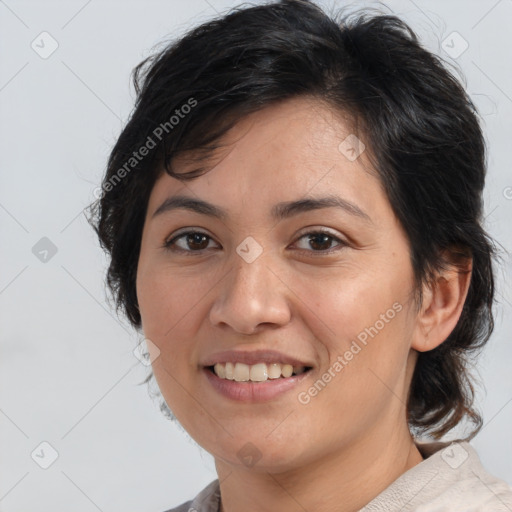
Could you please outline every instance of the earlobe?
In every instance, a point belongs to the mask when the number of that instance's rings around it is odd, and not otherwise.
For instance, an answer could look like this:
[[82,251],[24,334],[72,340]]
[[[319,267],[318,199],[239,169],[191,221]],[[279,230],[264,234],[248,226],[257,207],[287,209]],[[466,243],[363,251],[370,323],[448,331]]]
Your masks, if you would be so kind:
[[416,318],[416,324],[412,341],[411,348],[421,352],[429,351],[434,349],[446,340],[457,324],[463,309],[464,303],[466,299],[471,279],[472,263],[470,259],[465,265],[455,265],[446,270],[441,271],[433,283],[423,286],[423,304]]

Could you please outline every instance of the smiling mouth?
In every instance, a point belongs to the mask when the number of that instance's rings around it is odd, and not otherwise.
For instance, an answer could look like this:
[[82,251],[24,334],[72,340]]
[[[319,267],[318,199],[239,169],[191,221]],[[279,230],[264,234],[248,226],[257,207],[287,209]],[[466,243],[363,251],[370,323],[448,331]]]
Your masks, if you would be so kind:
[[224,363],[216,363],[216,365],[205,367],[221,379],[239,382],[264,382],[269,380],[284,379],[300,375],[311,370],[311,367],[305,366],[293,366],[288,364],[273,363],[269,364],[261,362],[253,365],[237,362],[228,362]]

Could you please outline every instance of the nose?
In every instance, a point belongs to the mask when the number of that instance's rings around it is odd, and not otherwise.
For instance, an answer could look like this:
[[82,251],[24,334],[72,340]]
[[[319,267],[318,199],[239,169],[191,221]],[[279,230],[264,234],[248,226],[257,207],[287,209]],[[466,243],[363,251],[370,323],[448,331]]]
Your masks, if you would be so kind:
[[218,284],[216,297],[210,311],[210,320],[213,326],[225,328],[228,326],[239,334],[253,334],[264,328],[276,328],[284,326],[290,321],[291,315],[289,300],[291,293],[286,284],[279,274],[276,265],[272,269],[272,263],[263,254],[250,264],[235,254],[235,263],[224,279]]

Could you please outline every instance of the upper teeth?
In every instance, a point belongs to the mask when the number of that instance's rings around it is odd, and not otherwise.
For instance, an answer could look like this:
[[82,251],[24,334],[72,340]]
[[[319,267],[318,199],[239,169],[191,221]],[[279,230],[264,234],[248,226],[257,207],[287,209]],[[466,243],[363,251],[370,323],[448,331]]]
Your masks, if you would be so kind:
[[294,374],[302,374],[305,370],[304,366],[294,366],[287,364],[271,363],[273,364],[260,363],[253,365],[249,365],[237,362],[237,363],[228,362],[226,363],[218,363],[214,365],[214,372],[219,378],[238,381],[239,382],[249,381],[260,382],[270,379],[276,379],[282,377],[288,378]]

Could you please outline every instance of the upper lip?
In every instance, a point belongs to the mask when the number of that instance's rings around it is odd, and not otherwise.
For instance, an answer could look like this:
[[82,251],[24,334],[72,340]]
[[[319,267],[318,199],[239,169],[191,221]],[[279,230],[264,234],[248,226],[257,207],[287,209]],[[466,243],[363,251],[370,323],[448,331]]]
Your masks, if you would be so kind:
[[230,362],[234,363],[239,362],[249,365],[253,365],[259,363],[270,363],[288,364],[295,366],[299,366],[312,367],[312,364],[307,362],[274,350],[254,350],[250,351],[244,350],[230,350],[216,353],[203,360],[202,365],[206,367],[212,366],[218,363],[223,363]]

